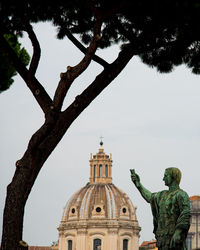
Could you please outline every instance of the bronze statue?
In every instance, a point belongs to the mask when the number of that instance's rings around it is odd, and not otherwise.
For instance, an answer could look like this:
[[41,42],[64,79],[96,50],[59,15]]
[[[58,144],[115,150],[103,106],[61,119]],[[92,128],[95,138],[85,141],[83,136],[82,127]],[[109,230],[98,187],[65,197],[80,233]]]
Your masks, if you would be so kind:
[[163,180],[165,183],[165,185],[169,187],[169,190],[164,190],[160,192],[152,193],[143,186],[140,181],[140,177],[136,174],[134,169],[131,169],[131,178],[133,182],[143,197],[151,206],[153,216],[154,232],[157,242],[157,246],[159,250],[186,250],[186,239],[187,235],[190,225],[190,202],[187,193],[180,189],[179,185],[181,178],[181,171],[177,168],[167,168],[165,171]]

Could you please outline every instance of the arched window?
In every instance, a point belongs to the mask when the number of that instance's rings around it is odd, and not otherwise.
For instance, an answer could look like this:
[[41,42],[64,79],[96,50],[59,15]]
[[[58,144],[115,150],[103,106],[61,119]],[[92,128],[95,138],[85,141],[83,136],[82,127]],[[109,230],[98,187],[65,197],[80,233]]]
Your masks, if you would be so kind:
[[68,250],[72,250],[72,240],[68,240]]
[[106,163],[105,168],[105,174],[107,178],[108,176],[108,165]]
[[99,177],[102,177],[102,165],[99,165]]
[[93,250],[101,250],[101,239],[94,239],[93,244]]
[[123,250],[128,250],[128,239],[124,239],[123,242]]

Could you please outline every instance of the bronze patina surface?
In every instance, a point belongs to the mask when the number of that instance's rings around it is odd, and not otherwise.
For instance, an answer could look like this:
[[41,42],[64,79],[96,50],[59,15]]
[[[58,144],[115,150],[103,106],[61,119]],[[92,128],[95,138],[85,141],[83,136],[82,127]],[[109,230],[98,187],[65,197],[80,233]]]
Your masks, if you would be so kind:
[[133,182],[143,197],[151,206],[153,217],[154,228],[154,232],[157,242],[157,246],[159,250],[186,250],[186,239],[187,235],[190,225],[190,203],[189,198],[186,192],[180,189],[179,185],[181,178],[181,171],[177,168],[167,168],[165,171],[163,180],[165,184],[169,189],[154,193],[152,193],[143,186],[140,181],[140,177],[136,174],[134,169],[131,169],[131,178]]

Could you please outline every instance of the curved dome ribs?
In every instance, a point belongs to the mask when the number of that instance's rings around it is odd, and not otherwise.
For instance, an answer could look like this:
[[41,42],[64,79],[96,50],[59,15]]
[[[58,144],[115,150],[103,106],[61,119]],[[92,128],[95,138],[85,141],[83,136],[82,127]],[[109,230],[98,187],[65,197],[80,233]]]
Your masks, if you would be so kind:
[[[63,220],[74,219],[76,218],[81,220],[92,219],[93,217],[100,216],[99,219],[105,219],[103,218],[112,219],[120,219],[122,216],[125,220],[125,216],[131,220],[134,218],[136,219],[135,212],[136,209],[127,195],[113,184],[98,183],[96,184],[88,184],[81,189],[71,197],[64,208]],[[97,208],[97,210],[101,210],[101,213],[97,211],[93,211]],[[72,208],[74,210],[72,213]]]
[[87,217],[88,207],[88,205],[92,191],[92,187],[89,187],[85,193],[82,200],[80,210],[80,219],[85,219],[83,218]]
[[111,209],[110,218],[113,219],[115,218],[115,201],[113,193],[112,188],[109,187],[112,185],[105,185],[105,188],[109,191],[107,192],[109,199],[109,206]]
[[86,213],[86,218],[90,217],[89,216],[89,208],[91,196],[93,192],[94,186],[93,186],[90,191],[87,198],[86,202],[85,211],[87,214]]
[[105,189],[107,197],[107,202],[108,210],[107,208],[108,212],[108,218],[111,219],[112,218],[112,214],[111,199],[110,194],[108,189],[106,185],[105,188]]

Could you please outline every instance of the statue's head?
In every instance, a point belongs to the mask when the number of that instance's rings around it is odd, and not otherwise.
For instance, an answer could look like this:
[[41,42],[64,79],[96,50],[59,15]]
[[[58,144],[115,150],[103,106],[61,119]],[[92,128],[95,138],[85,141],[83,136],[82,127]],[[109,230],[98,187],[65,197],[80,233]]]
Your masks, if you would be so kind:
[[[167,168],[165,171],[165,175],[163,179],[165,182],[167,186],[173,182],[175,182],[178,186],[181,180],[181,176],[182,176],[181,172],[178,168],[170,167],[172,168]],[[170,182],[168,183],[166,183],[166,180],[167,178],[168,180],[167,182]]]

